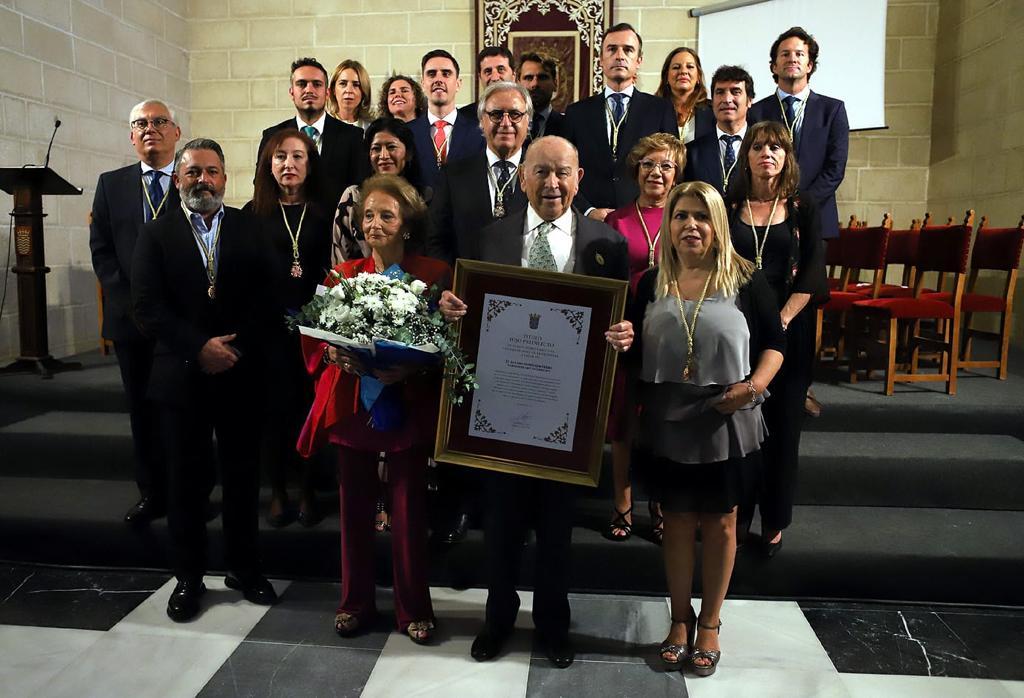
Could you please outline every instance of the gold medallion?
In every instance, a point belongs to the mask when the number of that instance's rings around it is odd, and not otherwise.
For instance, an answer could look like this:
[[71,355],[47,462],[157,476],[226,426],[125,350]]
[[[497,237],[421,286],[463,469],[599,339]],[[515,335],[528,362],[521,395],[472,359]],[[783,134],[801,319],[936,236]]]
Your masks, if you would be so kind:
[[215,286],[212,282],[208,287],[208,291],[207,292],[208,296],[211,300],[215,299],[216,295]]
[[292,263],[291,267],[290,274],[292,278],[301,278],[303,273],[302,267],[297,260]]

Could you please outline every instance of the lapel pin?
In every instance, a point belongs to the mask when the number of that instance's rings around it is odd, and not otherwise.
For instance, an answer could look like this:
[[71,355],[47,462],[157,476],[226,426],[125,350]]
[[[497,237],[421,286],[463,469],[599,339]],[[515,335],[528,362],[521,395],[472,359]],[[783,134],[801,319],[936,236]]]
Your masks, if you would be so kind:
[[596,253],[595,258],[595,262],[596,260],[597,264],[603,266],[605,263],[604,257],[600,253]]

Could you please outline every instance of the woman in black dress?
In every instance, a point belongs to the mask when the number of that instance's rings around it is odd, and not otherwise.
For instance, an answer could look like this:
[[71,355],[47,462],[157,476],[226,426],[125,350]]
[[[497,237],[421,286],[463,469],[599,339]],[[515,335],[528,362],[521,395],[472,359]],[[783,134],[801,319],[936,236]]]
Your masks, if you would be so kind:
[[[761,517],[763,553],[770,558],[782,547],[782,531],[791,524],[806,392],[811,383],[814,360],[815,306],[828,298],[819,212],[815,201],[798,193],[799,169],[788,129],[778,122],[761,122],[747,129],[737,159],[741,171],[730,204],[730,228],[735,250],[762,270],[774,294],[787,340],[784,366],[768,387],[771,396],[763,409],[769,433],[763,447],[762,485],[758,497]],[[754,510],[751,503],[741,515],[741,527],[749,525]]]
[[[721,654],[719,644],[720,613],[731,577],[736,551],[737,506],[745,497],[764,432],[761,405],[765,389],[780,367],[785,340],[771,293],[763,276],[731,248],[725,205],[715,188],[705,182],[689,182],[674,188],[667,198],[662,226],[670,237],[661,247],[659,266],[645,273],[638,285],[631,313],[637,339],[629,356],[640,362],[638,441],[645,453],[638,459],[650,477],[653,492],[661,503],[665,522],[663,549],[671,606],[672,627],[659,653],[669,668],[683,669],[688,664],[701,677],[714,673]],[[698,525],[702,533],[702,599],[699,619],[690,604],[696,555],[695,541]]]
[[274,134],[263,149],[258,166],[253,200],[245,206],[257,219],[269,247],[275,276],[272,281],[281,320],[267,346],[270,390],[266,423],[261,434],[261,462],[269,475],[273,494],[267,520],[275,528],[290,523],[295,515],[289,508],[287,477],[290,468],[301,469],[301,492],[297,518],[303,526],[314,526],[321,518],[317,509],[313,486],[312,461],[300,459],[296,449],[297,436],[313,396],[312,383],[305,370],[298,335],[287,330],[284,320],[287,311],[299,309],[313,297],[316,287],[330,268],[331,230],[330,218],[306,193],[317,191],[320,165],[317,149],[308,136],[294,129],[285,129]]

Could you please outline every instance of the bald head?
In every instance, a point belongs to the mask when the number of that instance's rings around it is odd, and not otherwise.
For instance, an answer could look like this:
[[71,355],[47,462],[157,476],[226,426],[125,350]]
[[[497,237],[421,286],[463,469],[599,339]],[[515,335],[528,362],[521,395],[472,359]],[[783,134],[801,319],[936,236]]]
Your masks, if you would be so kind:
[[550,222],[555,220],[569,210],[578,189],[583,172],[579,165],[577,149],[568,141],[558,136],[545,136],[532,143],[526,153],[525,160],[519,171],[520,183],[534,211],[544,220]]

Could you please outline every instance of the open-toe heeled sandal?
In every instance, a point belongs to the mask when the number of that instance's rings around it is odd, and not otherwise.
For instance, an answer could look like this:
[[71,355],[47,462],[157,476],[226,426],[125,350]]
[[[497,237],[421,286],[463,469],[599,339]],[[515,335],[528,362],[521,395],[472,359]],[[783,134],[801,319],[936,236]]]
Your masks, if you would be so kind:
[[385,506],[383,499],[378,499],[376,508],[375,529],[378,533],[386,532],[391,530],[390,518],[389,513]]
[[335,617],[335,630],[338,635],[342,637],[349,637],[357,633],[360,627],[360,622],[358,617],[352,614],[345,612],[338,612]]
[[685,644],[676,644],[668,642],[668,638],[662,645],[659,650],[660,657],[666,669],[671,670],[681,670],[690,656],[690,649],[693,645],[696,626],[696,615],[691,607],[691,617],[686,620],[680,620],[672,619],[672,625],[687,624],[687,636]]
[[632,506],[625,511],[621,512],[615,509],[615,515],[611,522],[609,522],[603,535],[606,539],[617,542],[626,541],[632,536],[632,524],[628,522],[625,517],[630,516],[632,512]]
[[658,509],[659,503],[649,500],[648,507],[652,528],[651,532],[652,540],[656,545],[661,545],[663,541],[664,531],[664,519]]
[[[695,675],[701,677],[709,676],[715,673],[717,666],[721,657],[721,650],[704,650],[694,647],[690,657],[691,667]],[[701,622],[698,617],[697,624],[700,628],[707,630],[713,630],[719,634],[722,624],[720,620],[717,625],[707,625]],[[707,660],[708,664],[698,664],[696,660]]]
[[432,620],[426,620],[424,621],[413,621],[406,627],[406,632],[412,641],[418,644],[424,645],[429,643],[433,636],[435,625]]

